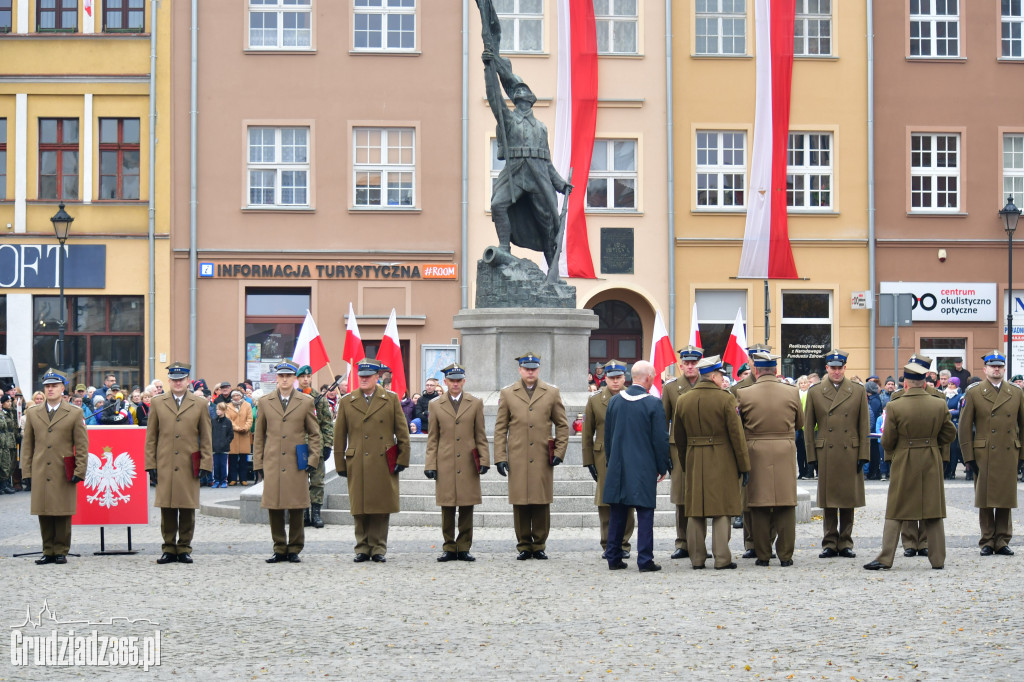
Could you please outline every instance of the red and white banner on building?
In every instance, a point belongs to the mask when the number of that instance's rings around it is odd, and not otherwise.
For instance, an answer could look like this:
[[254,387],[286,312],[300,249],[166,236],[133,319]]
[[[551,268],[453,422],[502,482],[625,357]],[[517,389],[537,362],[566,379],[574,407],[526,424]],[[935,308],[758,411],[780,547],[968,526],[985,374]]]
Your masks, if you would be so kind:
[[596,278],[590,248],[585,213],[586,189],[590,170],[596,126],[598,83],[597,39],[593,0],[558,0],[558,44],[555,141],[553,164],[563,178],[567,178],[571,167],[574,190],[570,196],[558,272],[562,277]]
[[738,275],[742,278],[761,278],[793,279],[798,277],[788,234],[786,176],[792,79],[795,0],[755,0],[756,80],[755,118],[751,159],[750,183],[747,193],[747,212],[743,245]]
[[145,446],[146,428],[137,426],[90,426],[88,467],[84,483],[77,485],[77,512],[72,518],[72,525],[144,525],[148,523],[148,475],[145,470]]

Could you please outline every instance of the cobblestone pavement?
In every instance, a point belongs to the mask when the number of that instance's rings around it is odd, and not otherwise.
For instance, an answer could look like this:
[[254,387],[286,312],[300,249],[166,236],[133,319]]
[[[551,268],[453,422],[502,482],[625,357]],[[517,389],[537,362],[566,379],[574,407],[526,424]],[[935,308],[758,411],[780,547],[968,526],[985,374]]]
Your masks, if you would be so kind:
[[[352,564],[352,527],[309,528],[302,564],[269,565],[269,528],[199,515],[193,565],[155,565],[159,550],[158,514],[133,534],[141,553],[131,556],[96,556],[98,529],[74,528],[74,550],[82,553],[64,566],[35,566],[30,557],[12,558],[11,553],[39,549],[38,529],[28,514],[28,495],[0,496],[0,571],[7,589],[0,611],[3,628],[24,622],[27,607],[38,610],[45,600],[61,619],[145,618],[157,623],[161,634],[161,665],[145,673],[137,670],[13,668],[7,636],[0,645],[0,679],[56,679],[105,676],[163,679],[379,678],[386,679],[651,679],[655,678],[763,680],[975,679],[1018,680],[1024,677],[1021,601],[1024,556],[981,558],[977,549],[977,518],[969,482],[947,482],[947,563],[944,571],[931,571],[926,559],[897,557],[893,571],[874,573],[861,568],[879,549],[887,484],[868,482],[867,507],[856,514],[856,559],[817,559],[821,521],[798,525],[794,568],[759,568],[740,558],[738,571],[692,571],[688,561],[670,561],[672,531],[655,529],[656,557],[664,571],[640,575],[632,559],[629,571],[610,572],[600,558],[595,529],[552,530],[547,561],[515,562],[513,529],[481,529],[475,536],[476,563],[437,564],[441,532],[432,528],[392,528],[387,564]],[[123,531],[110,529],[108,544],[123,545]],[[743,542],[736,531],[730,544],[735,553]],[[203,495],[222,496],[238,492],[203,490]]]

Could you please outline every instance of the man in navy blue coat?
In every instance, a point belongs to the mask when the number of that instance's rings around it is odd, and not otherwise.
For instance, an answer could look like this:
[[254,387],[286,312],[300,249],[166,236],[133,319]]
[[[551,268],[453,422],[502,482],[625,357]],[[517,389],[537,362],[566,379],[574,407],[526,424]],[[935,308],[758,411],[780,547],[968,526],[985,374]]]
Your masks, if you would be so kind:
[[[641,572],[658,571],[661,567],[653,562],[653,517],[657,493],[657,484],[671,469],[668,436],[664,427],[665,415],[661,400],[649,393],[655,374],[654,366],[645,361],[639,361],[632,366],[633,385],[609,400],[605,421],[605,453],[607,461],[603,501],[610,505],[609,538],[622,537],[628,508],[636,507],[638,538],[638,567]],[[609,543],[605,555],[611,571],[626,568],[620,543]]]

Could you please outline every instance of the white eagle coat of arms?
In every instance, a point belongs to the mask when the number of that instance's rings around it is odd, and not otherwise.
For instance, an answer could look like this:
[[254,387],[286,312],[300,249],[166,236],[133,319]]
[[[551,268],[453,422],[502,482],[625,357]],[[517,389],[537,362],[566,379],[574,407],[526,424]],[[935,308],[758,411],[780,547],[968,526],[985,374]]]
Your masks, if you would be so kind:
[[115,507],[121,502],[130,502],[130,495],[121,492],[132,487],[136,472],[135,462],[127,452],[123,452],[114,459],[111,450],[108,446],[103,452],[104,462],[97,456],[90,452],[88,456],[88,465],[84,483],[85,487],[96,492],[86,497],[88,503],[98,502],[101,507]]

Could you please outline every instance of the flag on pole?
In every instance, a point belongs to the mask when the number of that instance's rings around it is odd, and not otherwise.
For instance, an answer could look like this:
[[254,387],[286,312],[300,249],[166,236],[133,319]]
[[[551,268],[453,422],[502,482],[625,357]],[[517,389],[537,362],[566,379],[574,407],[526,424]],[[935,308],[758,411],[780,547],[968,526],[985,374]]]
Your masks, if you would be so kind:
[[691,321],[689,339],[688,344],[698,348],[702,348],[699,327],[696,301],[694,301],[691,317]]
[[306,316],[297,339],[292,359],[298,366],[309,365],[314,374],[329,364],[329,358],[325,346],[310,312],[307,310]]
[[745,231],[738,276],[742,278],[769,278],[796,279],[797,274],[788,233],[787,212],[787,162],[792,76],[795,9],[795,0],[755,0],[756,87],[754,127]]
[[738,370],[741,365],[748,361],[748,357],[746,353],[747,343],[745,333],[744,323],[742,317],[742,311],[738,309],[732,330],[724,352],[722,358],[723,362],[730,364],[732,367],[732,376],[734,380],[738,380]]
[[557,0],[558,29],[555,143],[552,163],[564,179],[572,168],[575,189],[570,196],[559,264],[559,274],[564,277],[596,278],[591,255],[585,213],[585,200],[594,143],[596,125],[598,78],[596,23],[593,0]]
[[377,360],[391,369],[392,375],[391,390],[401,397],[407,391],[404,363],[402,356],[397,327],[396,310],[392,309],[377,355]]
[[347,387],[348,392],[358,389],[358,379],[355,365],[366,356],[364,351],[353,307],[350,302],[343,354],[343,360],[349,364]]
[[653,365],[655,370],[654,383],[649,393],[660,397],[662,392],[662,374],[667,367],[674,365],[676,357],[674,348],[669,337],[666,326],[659,311],[656,311],[653,333],[650,361]]

